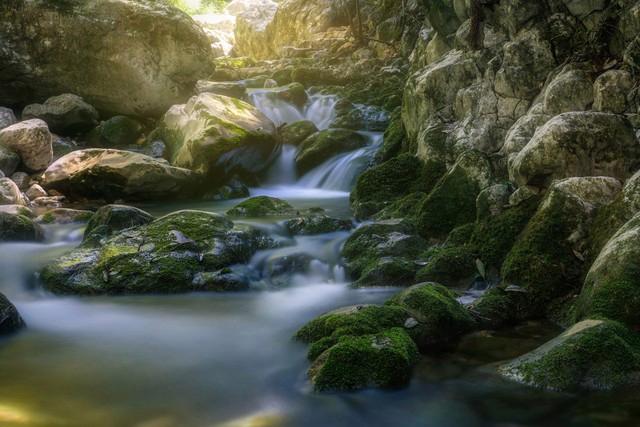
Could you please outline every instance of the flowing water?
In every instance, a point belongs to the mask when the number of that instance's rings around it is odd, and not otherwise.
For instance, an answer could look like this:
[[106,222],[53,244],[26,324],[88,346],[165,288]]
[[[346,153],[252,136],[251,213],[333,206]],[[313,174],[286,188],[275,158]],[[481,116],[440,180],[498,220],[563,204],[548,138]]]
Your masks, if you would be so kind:
[[[83,229],[71,226],[49,226],[47,244],[10,243],[0,245],[0,290],[13,300],[29,326],[27,330],[0,342],[0,426],[145,427],[271,426],[422,426],[445,427],[488,426],[575,426],[622,425],[640,416],[637,397],[605,395],[579,399],[574,395],[541,392],[497,379],[489,364],[533,348],[558,331],[546,325],[531,324],[499,334],[478,334],[465,339],[455,354],[440,358],[423,359],[409,388],[397,392],[370,390],[357,393],[313,394],[306,379],[306,346],[291,340],[296,329],[319,314],[344,305],[384,302],[396,289],[350,289],[338,253],[349,233],[343,232],[290,239],[284,235],[277,221],[253,221],[279,239],[289,239],[288,247],[258,253],[246,266],[236,266],[248,275],[255,290],[243,293],[80,298],[52,296],[41,291],[33,275],[41,266],[79,243]],[[366,148],[337,156],[299,179],[294,173],[294,147],[284,147],[260,188],[252,189],[252,195],[267,194],[289,200],[297,208],[321,206],[334,216],[349,217],[348,193],[357,174],[367,165],[381,141],[380,134],[368,133],[371,142]],[[314,98],[306,109],[293,114],[290,106],[277,113],[258,103],[269,117],[311,118],[321,127],[328,126],[332,114],[328,97]],[[158,215],[186,207],[222,212],[239,201],[149,205],[143,207]],[[298,256],[312,260],[306,268],[283,274],[282,260]]]

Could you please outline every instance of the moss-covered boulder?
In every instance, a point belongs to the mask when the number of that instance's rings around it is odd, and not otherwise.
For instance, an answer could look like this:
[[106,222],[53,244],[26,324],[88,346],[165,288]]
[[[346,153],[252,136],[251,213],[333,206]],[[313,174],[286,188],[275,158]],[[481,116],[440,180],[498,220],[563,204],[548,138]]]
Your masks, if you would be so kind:
[[404,330],[399,328],[393,328],[373,335],[351,336],[342,338],[334,345],[318,356],[309,370],[309,376],[316,391],[348,391],[371,387],[386,388],[399,388],[407,385],[410,381],[413,365],[417,362],[418,352],[415,344]]
[[417,321],[417,325],[408,331],[422,352],[430,352],[437,351],[456,341],[461,335],[471,330],[474,325],[474,321],[467,309],[456,300],[457,295],[452,291],[437,283],[423,283],[413,286],[401,292],[386,302],[386,306],[398,306],[408,311]]
[[415,274],[419,267],[417,261],[422,253],[428,248],[427,242],[417,234],[415,228],[411,223],[400,220],[387,220],[365,225],[356,230],[345,243],[342,254],[345,259],[347,268],[351,276],[355,281],[353,286],[406,286],[414,283]]
[[88,210],[81,210],[66,208],[53,208],[47,210],[43,213],[35,218],[35,221],[40,224],[76,224],[87,223],[92,218],[94,213]]
[[284,226],[288,233],[295,235],[311,235],[328,233],[340,231],[347,231],[353,229],[353,224],[351,220],[346,219],[334,218],[324,214],[316,214],[291,219],[285,222]]
[[188,169],[174,167],[163,161],[138,153],[128,151],[109,149],[86,149],[71,152],[59,159],[47,168],[43,176],[42,185],[47,189],[57,190],[70,197],[101,198],[111,201],[118,200],[148,200],[185,197],[192,195],[199,189],[200,178]]
[[43,232],[40,226],[27,216],[19,213],[15,214],[4,212],[0,212],[0,242],[15,241],[41,241],[43,238]]
[[234,175],[254,177],[258,173],[264,170],[275,151],[275,128],[272,122],[252,105],[234,98],[206,93],[191,98],[185,105],[174,105],[164,116],[157,133],[166,143],[169,151],[171,163],[176,166],[189,169],[203,175],[207,175],[218,182]]
[[540,315],[550,301],[554,298],[566,295],[579,289],[587,267],[584,262],[587,257],[584,252],[588,249],[589,228],[597,209],[611,202],[622,187],[616,179],[604,177],[586,177],[584,178],[571,178],[555,182],[538,209],[506,257],[501,270],[501,275],[505,284],[516,285],[528,293],[531,312]]
[[23,328],[25,324],[18,311],[12,303],[2,294],[0,294],[0,335],[7,335],[15,332]]
[[90,138],[91,143],[95,146],[108,148],[129,146],[134,145],[139,141],[143,134],[144,129],[140,122],[132,118],[126,116],[118,115],[104,121],[91,133]]
[[258,250],[272,247],[273,242],[261,232],[246,226],[236,226],[226,217],[211,213],[196,211],[179,211],[160,218],[148,224],[128,229],[114,236],[102,240],[97,247],[92,241],[87,241],[74,250],[51,263],[41,271],[41,280],[46,289],[59,294],[81,294],[85,295],[108,294],[172,293],[202,290],[219,290],[218,283],[215,289],[208,289],[206,281],[196,280],[198,273],[221,271],[234,264],[245,262]]
[[391,115],[389,124],[384,133],[383,145],[382,146],[376,155],[376,159],[381,162],[384,162],[392,158],[401,153],[403,147],[407,145],[407,137],[401,115],[401,108],[397,108]]
[[567,391],[588,390],[609,390],[625,386],[637,384],[640,372],[640,339],[636,334],[617,322],[606,320],[593,320],[589,319],[576,324],[557,337],[537,349],[499,367],[499,372],[507,378],[537,387],[546,389]]
[[365,136],[355,131],[344,129],[328,129],[316,133],[307,138],[301,144],[296,159],[296,166],[299,173],[303,174],[320,165],[331,158],[339,154],[355,150],[366,145],[368,140]]
[[400,207],[395,203],[410,193],[421,192],[428,193],[445,171],[444,165],[437,163],[429,163],[425,166],[416,156],[406,153],[366,170],[358,179],[350,200],[352,209],[357,218],[367,218],[388,207],[394,205],[392,209],[396,210]]
[[418,226],[420,234],[429,238],[445,238],[450,231],[458,226],[473,222],[476,218],[476,200],[480,191],[490,186],[493,182],[493,175],[491,165],[487,157],[479,152],[469,151],[460,156],[453,168],[444,175],[425,199],[419,209],[418,216]]
[[476,265],[477,254],[473,247],[465,245],[460,246],[438,247],[430,249],[426,258],[426,265],[419,270],[416,275],[416,280],[422,282],[434,282],[441,283],[449,287],[464,288],[472,284],[478,273]]
[[102,239],[110,236],[119,231],[148,224],[154,220],[153,216],[142,210],[131,206],[121,205],[106,205],[97,210],[91,217],[85,230],[84,241],[92,240],[98,242]]
[[258,196],[246,200],[240,203],[231,209],[227,211],[227,215],[234,217],[254,217],[277,216],[287,216],[295,214],[296,210],[286,201],[272,197],[266,196]]
[[637,329],[640,324],[640,262],[640,214],[637,214],[614,234],[602,250],[589,270],[587,275],[578,301],[576,313],[579,319],[603,316],[612,319],[618,320]]
[[284,125],[283,127],[279,129],[279,137],[282,144],[287,144],[297,146],[310,136],[319,131],[313,122],[306,120],[299,121]]

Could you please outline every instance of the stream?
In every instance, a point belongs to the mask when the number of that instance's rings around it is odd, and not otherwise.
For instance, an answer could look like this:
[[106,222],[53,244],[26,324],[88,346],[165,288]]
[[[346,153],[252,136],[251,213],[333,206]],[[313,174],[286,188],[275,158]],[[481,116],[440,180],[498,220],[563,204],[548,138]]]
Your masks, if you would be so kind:
[[[349,232],[299,237],[284,248],[259,252],[245,267],[256,290],[240,293],[77,298],[52,296],[39,289],[33,272],[80,242],[83,230],[77,226],[47,226],[46,244],[9,243],[0,245],[0,290],[13,301],[29,326],[26,330],[0,343],[0,426],[149,427],[266,426],[416,426],[451,427],[482,426],[559,426],[621,425],[640,414],[637,396],[595,395],[578,399],[575,395],[543,392],[501,380],[491,373],[490,364],[536,347],[558,331],[548,325],[532,323],[488,337],[480,335],[464,339],[460,350],[450,357],[423,358],[408,389],[396,391],[369,390],[357,393],[323,394],[313,393],[306,377],[306,346],[290,339],[298,328],[321,313],[346,305],[383,302],[398,289],[351,289],[338,253]],[[382,142],[382,133],[363,132],[370,140],[368,147],[337,156],[298,179],[294,171],[295,147],[285,146],[259,188],[251,188],[251,195],[267,195],[285,199],[297,208],[324,207],[329,215],[350,218],[349,191]],[[320,129],[327,128],[335,116],[335,97],[313,95],[303,111],[283,102],[274,104],[255,92],[251,101],[278,125],[305,118],[313,120]],[[235,201],[151,204],[140,206],[156,216],[184,208],[223,212],[239,202]],[[277,267],[280,258],[301,253],[313,259],[309,270],[283,276]],[[276,220],[249,221],[279,238],[286,239]]]

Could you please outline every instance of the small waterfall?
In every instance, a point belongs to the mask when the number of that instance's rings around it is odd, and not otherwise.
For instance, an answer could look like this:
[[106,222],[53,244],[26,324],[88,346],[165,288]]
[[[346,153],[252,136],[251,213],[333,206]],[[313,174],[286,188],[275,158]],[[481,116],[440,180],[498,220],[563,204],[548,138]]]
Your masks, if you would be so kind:
[[249,92],[249,97],[253,105],[270,119],[277,127],[289,123],[291,123],[305,119],[303,113],[294,105],[283,100],[278,99],[270,95],[271,91],[268,89],[254,89]]
[[334,95],[326,95],[316,94],[311,96],[308,104],[305,109],[305,118],[315,123],[318,129],[323,130],[329,128],[330,124],[335,120],[337,115],[335,107],[336,107],[338,101],[338,97]]
[[280,153],[276,161],[271,166],[268,172],[264,185],[269,186],[283,185],[295,183],[297,177],[296,172],[295,159],[297,152],[297,147],[290,145],[282,145]]

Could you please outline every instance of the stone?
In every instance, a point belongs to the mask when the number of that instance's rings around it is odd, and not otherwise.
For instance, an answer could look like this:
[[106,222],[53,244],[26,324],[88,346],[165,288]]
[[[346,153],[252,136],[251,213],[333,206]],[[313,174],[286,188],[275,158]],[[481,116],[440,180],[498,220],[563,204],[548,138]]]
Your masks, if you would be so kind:
[[531,352],[500,366],[497,370],[506,378],[540,388],[558,391],[601,390],[611,390],[637,384],[640,370],[640,344],[636,335],[615,321],[588,319],[574,325],[557,337]]
[[279,129],[279,137],[282,144],[298,146],[306,139],[317,132],[319,130],[313,122],[306,120],[302,120],[285,125]]
[[40,119],[47,123],[50,129],[54,132],[62,134],[73,134],[87,131],[92,129],[98,124],[99,114],[95,108],[87,103],[79,96],[72,94],[63,94],[48,99],[42,104],[31,104],[25,107],[22,113],[22,120],[35,119]]
[[125,199],[144,200],[185,197],[197,190],[199,180],[190,170],[170,166],[165,162],[138,153],[109,149],[88,149],[75,151],[57,160],[45,171],[41,185],[47,190],[54,189],[66,195],[113,200]]
[[619,114],[625,113],[627,107],[627,96],[631,91],[634,85],[633,79],[629,72],[622,70],[610,70],[600,75],[596,80],[594,84],[594,110],[604,112],[609,112]]
[[219,181],[237,174],[252,177],[265,169],[276,148],[275,139],[275,127],[270,120],[250,104],[226,96],[204,93],[190,99],[187,104],[173,106],[163,117],[159,131],[171,154],[171,163],[175,166],[185,168]]
[[368,141],[366,137],[352,130],[342,129],[328,129],[316,133],[310,136],[301,143],[296,158],[296,167],[300,176],[320,165],[331,158],[339,154],[355,150],[366,145]]
[[574,70],[569,68],[561,73],[553,79],[546,89],[544,95],[544,108],[546,113],[552,115],[573,111],[583,111],[588,109],[594,101],[594,97],[593,84],[587,73],[581,70]]
[[66,200],[66,196],[52,196],[48,197],[39,197],[31,201],[31,206],[35,208],[41,208],[52,209],[61,208]]
[[0,178],[0,205],[26,205],[26,202],[20,190],[16,184],[9,178]]
[[303,108],[307,102],[308,98],[304,86],[299,83],[292,83],[285,85],[272,88],[250,89],[246,92],[250,98],[254,98],[258,96],[265,98],[273,102],[278,101],[282,101],[293,104],[299,108]]
[[152,215],[138,208],[131,206],[113,204],[104,206],[99,209],[93,214],[86,227],[84,241],[92,239],[109,237],[115,233],[123,230],[148,224],[155,219]]
[[0,130],[1,130],[14,124],[18,122],[15,115],[12,109],[4,107],[0,107]]
[[0,145],[0,172],[2,172],[4,176],[9,176],[15,172],[17,168],[20,163],[20,156],[11,150],[4,147]]
[[72,209],[66,208],[53,208],[36,217],[35,222],[42,224],[66,224],[87,223],[93,215],[93,211]]
[[[75,93],[101,112],[138,116],[160,116],[171,106],[184,101],[192,92],[195,82],[211,71],[211,48],[209,40],[200,27],[185,13],[163,2],[152,2],[144,0],[118,0],[107,2],[33,2],[20,0],[3,6],[0,12],[0,63],[4,64],[4,72],[0,79],[0,98],[11,104],[27,104],[35,99],[44,99],[64,93]],[[114,32],[114,21],[119,27]]]
[[144,128],[138,121],[126,116],[118,115],[102,122],[94,131],[91,136],[93,144],[102,147],[110,148],[115,147],[132,146],[139,142],[144,132]]
[[239,99],[243,99],[246,94],[247,87],[242,81],[228,82],[217,82],[205,80],[199,80],[196,84],[195,90],[197,94],[210,93],[218,95],[222,95]]
[[39,171],[47,168],[53,159],[52,136],[46,123],[39,119],[32,119],[15,124],[0,131],[0,145],[13,151],[19,155],[24,166],[33,171]]
[[11,175],[11,179],[18,187],[21,191],[26,191],[29,187],[31,184],[31,178],[27,173],[23,172],[16,172]]
[[27,241],[34,242],[43,240],[43,233],[41,228],[30,218],[22,214],[22,211],[18,211],[21,213],[11,213],[4,211],[0,211],[0,242],[15,241]]
[[630,123],[623,117],[613,114],[594,112],[572,112],[558,115],[539,128],[531,140],[517,155],[509,165],[510,178],[521,186],[528,185],[540,188],[547,188],[552,180],[575,176],[609,176],[623,181],[640,167],[640,145]]
[[292,235],[310,235],[323,234],[341,231],[348,231],[353,228],[353,224],[351,220],[345,219],[333,218],[324,214],[320,214],[296,218],[288,220],[283,224],[288,233]]
[[29,198],[27,199],[33,200],[40,197],[45,197],[48,195],[46,191],[39,185],[38,184],[34,184],[29,187],[29,188],[25,193],[25,195]]
[[12,303],[2,294],[0,294],[0,335],[6,335],[11,334],[25,327],[25,323],[21,317],[18,311]]
[[231,209],[227,211],[227,215],[237,217],[254,217],[277,216],[286,216],[295,214],[296,210],[286,201],[267,196],[257,196],[244,201],[235,206]]

